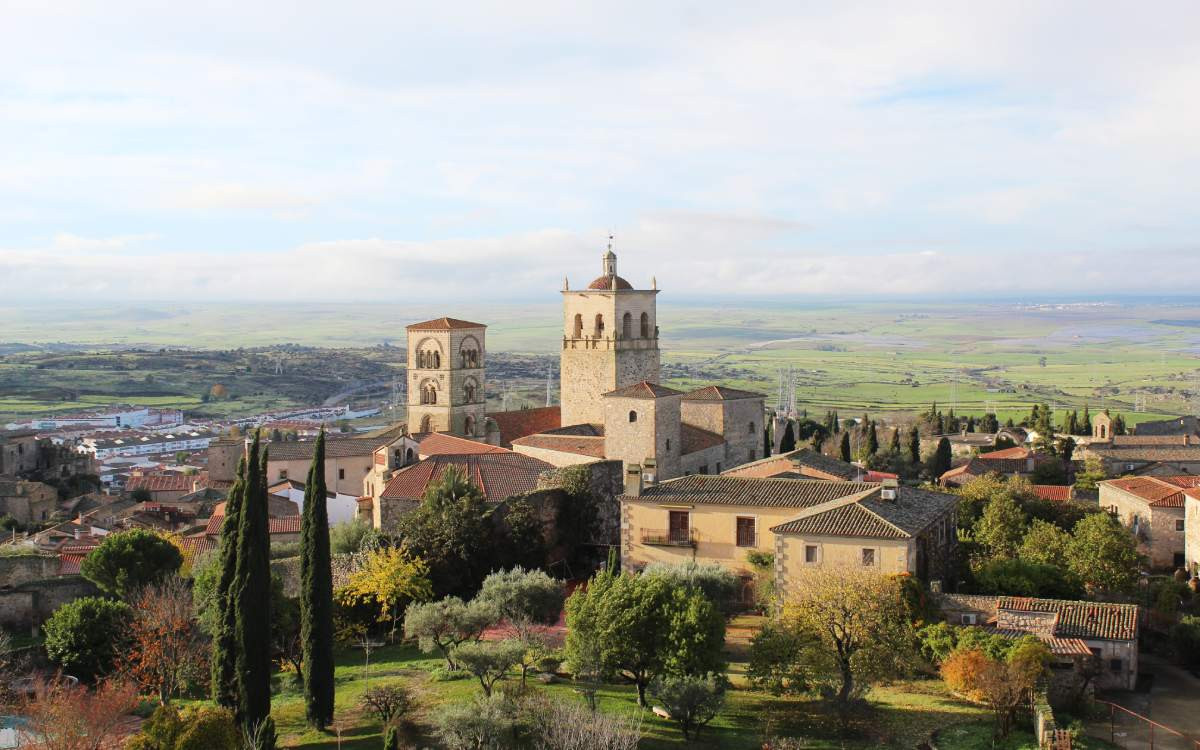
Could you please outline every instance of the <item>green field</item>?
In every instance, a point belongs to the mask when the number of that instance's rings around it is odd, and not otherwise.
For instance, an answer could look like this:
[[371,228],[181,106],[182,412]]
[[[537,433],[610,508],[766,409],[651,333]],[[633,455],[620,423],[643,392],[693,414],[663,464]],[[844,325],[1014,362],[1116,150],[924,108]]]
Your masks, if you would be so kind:
[[[1200,304],[1090,304],[1068,305],[863,303],[714,306],[672,304],[664,296],[659,316],[665,382],[680,387],[720,382],[765,393],[776,403],[780,369],[795,372],[797,406],[818,415],[833,407],[846,416],[862,412],[907,412],[936,403],[962,414],[995,411],[1003,419],[1025,415],[1033,403],[1049,403],[1056,411],[1084,406],[1121,412],[1129,423],[1198,411],[1200,400]],[[552,301],[533,305],[462,306],[444,310],[388,305],[320,305],[309,308],[279,305],[200,305],[178,308],[131,306],[106,310],[18,308],[0,309],[0,420],[120,401],[181,408],[221,416],[310,403],[381,371],[379,365],[398,366],[406,323],[444,313],[488,323],[489,400],[499,409],[502,389],[509,391],[509,408],[543,403],[545,368],[555,368],[561,337],[561,311]],[[251,378],[245,369],[181,378],[170,362],[153,363],[151,354],[161,346],[213,351],[260,346],[261,358],[269,363],[283,344],[339,350],[342,359],[362,359],[361,373],[346,361],[343,374],[329,374],[313,359],[291,362],[287,375],[295,378],[297,366],[311,368],[312,388],[276,388],[260,367]],[[132,347],[148,350],[136,375],[77,367],[34,371],[42,358]],[[203,391],[214,378],[231,379],[237,386],[237,402],[199,405]],[[130,386],[129,379],[148,376],[176,384],[159,389]],[[79,391],[78,404],[65,404],[53,394],[59,386]],[[521,367],[500,369],[501,354],[520,359]]]

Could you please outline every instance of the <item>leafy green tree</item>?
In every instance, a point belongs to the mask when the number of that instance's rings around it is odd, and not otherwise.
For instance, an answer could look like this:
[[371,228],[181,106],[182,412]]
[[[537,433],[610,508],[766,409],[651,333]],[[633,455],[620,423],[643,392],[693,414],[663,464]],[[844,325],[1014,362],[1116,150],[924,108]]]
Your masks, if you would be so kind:
[[325,433],[322,428],[318,436],[305,488],[305,500],[301,519],[300,594],[300,636],[304,669],[303,678],[306,718],[309,724],[320,731],[332,722],[334,707],[334,671],[333,590],[325,472]]
[[330,530],[330,541],[332,554],[353,554],[373,545],[378,539],[378,534],[372,525],[361,519],[356,518],[334,525]]
[[1200,665],[1200,616],[1185,615],[1171,628],[1170,635],[1172,648],[1179,663],[1186,668],[1190,668]]
[[503,567],[520,567],[535,568],[545,564],[547,548],[543,523],[530,502],[524,498],[515,498],[508,501],[505,505],[499,530],[500,533],[493,559]]
[[350,575],[347,583],[336,592],[336,600],[345,609],[375,612],[374,622],[390,625],[389,640],[393,640],[405,609],[412,601],[428,601],[432,596],[427,567],[422,560],[413,556],[403,547],[381,547],[367,554],[360,567]]
[[[214,642],[211,663],[211,691],[213,700],[221,707],[232,710],[237,706],[236,679],[236,613],[234,602],[238,548],[237,538],[246,486],[247,461],[244,457],[239,461],[236,477],[228,495],[216,562],[212,599],[212,618],[207,628]],[[193,599],[199,604],[207,603],[210,599],[200,596],[198,591]],[[202,610],[199,618],[203,628],[207,620]],[[197,575],[197,586],[205,579]]]
[[1066,569],[1047,564],[1012,558],[998,558],[984,561],[973,572],[974,582],[973,591],[982,594],[1067,599],[1078,599],[1084,592],[1075,577]]
[[1020,545],[1026,528],[1026,518],[1025,513],[1010,494],[1004,493],[993,497],[984,508],[984,512],[975,525],[974,534],[976,541],[985,547],[990,557],[997,559],[1009,559],[1015,556]]
[[1022,540],[1019,552],[1019,558],[1027,562],[1053,566],[1060,569],[1067,569],[1067,548],[1070,542],[1071,535],[1052,523],[1035,518],[1031,523]]
[[699,563],[691,561],[677,564],[655,563],[646,566],[640,574],[662,579],[675,588],[697,588],[726,616],[732,615],[738,606],[738,598],[741,585],[737,577],[727,568],[717,563]]
[[504,678],[508,671],[520,663],[527,649],[526,644],[514,639],[500,641],[483,641],[463,643],[454,649],[453,656],[455,662],[463,669],[475,676],[479,681],[485,696],[491,696],[495,683]]
[[1100,458],[1088,455],[1084,460],[1084,471],[1076,474],[1074,487],[1077,492],[1095,492],[1099,490],[1098,483],[1108,478]]
[[1067,547],[1066,557],[1069,568],[1092,593],[1117,593],[1130,591],[1138,580],[1141,560],[1136,541],[1128,529],[1107,513],[1094,513],[1085,517],[1076,524],[1071,540]]
[[117,658],[125,648],[131,611],[127,604],[97,597],[82,597],[59,607],[44,625],[44,646],[47,656],[67,673],[87,683],[91,683],[113,671]]
[[437,735],[446,750],[506,750],[512,747],[514,720],[508,705],[500,695],[490,696],[479,695],[469,702],[463,701],[447,704],[435,717]]
[[725,702],[726,682],[723,675],[712,677],[686,676],[659,677],[651,686],[651,691],[662,704],[672,719],[679,723],[686,742],[697,737],[701,729],[719,713]]
[[405,613],[404,630],[406,638],[416,638],[422,651],[429,654],[435,650],[441,653],[451,671],[458,668],[453,659],[453,652],[456,647],[465,642],[478,640],[484,631],[498,621],[500,615],[491,604],[476,600],[466,603],[459,597],[446,597],[441,600],[423,603],[415,602],[409,605]]
[[567,602],[567,655],[572,664],[593,663],[601,673],[622,675],[636,685],[640,706],[646,706],[646,688],[654,678],[673,669],[696,674],[718,671],[723,665],[721,653],[724,639],[724,618],[699,590],[676,588],[662,578],[618,574],[607,570],[596,575],[586,587],[578,588]]
[[252,442],[247,464],[246,489],[238,526],[237,557],[234,586],[231,590],[231,603],[235,609],[236,677],[236,692],[238,703],[235,713],[240,724],[268,747],[273,746],[273,724],[269,732],[271,658],[269,536],[268,528],[267,449],[259,450],[260,440],[257,432]]
[[942,437],[938,442],[931,469],[931,473],[935,479],[940,477],[946,472],[950,470],[952,461],[952,450],[948,438]]
[[178,572],[183,562],[183,558],[177,547],[161,535],[145,529],[134,529],[107,535],[100,544],[85,557],[80,568],[81,575],[92,582],[104,592],[114,596],[124,598],[136,590],[159,581]]
[[458,467],[448,467],[439,480],[428,487],[419,506],[402,517],[398,525],[399,535],[410,552],[427,563],[434,594],[469,596],[475,592],[490,569],[491,527],[487,517],[488,509],[482,493]]
[[920,465],[921,461],[920,434],[918,426],[914,425],[909,432],[907,446],[907,458],[910,464],[915,467]]
[[847,431],[842,433],[839,449],[839,455],[841,460],[848,463],[852,460],[851,447],[851,440],[849,431]]
[[537,626],[554,624],[561,613],[565,597],[562,583],[551,578],[541,570],[526,570],[519,567],[494,573],[485,578],[476,600],[498,613],[516,632],[517,640],[527,646],[520,662],[522,687],[526,684],[527,673],[544,644],[543,640],[537,630]]

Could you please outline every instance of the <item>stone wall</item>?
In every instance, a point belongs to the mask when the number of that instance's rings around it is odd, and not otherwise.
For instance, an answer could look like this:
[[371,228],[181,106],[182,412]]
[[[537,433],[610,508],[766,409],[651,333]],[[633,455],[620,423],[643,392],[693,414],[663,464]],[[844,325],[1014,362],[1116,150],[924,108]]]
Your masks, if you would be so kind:
[[1194,577],[1200,573],[1200,500],[1189,496],[1185,498],[1185,554],[1187,567]]
[[763,448],[764,402],[760,399],[740,399],[722,402],[724,406],[723,428],[720,432],[726,440],[726,466],[729,467],[751,462],[763,457]]
[[0,588],[7,588],[20,586],[25,584],[50,578],[57,576],[60,564],[58,557],[53,555],[31,554],[16,556],[0,556]]
[[99,591],[93,584],[80,576],[63,576],[25,583],[16,587],[0,587],[0,625],[13,628],[25,628],[43,623],[61,606],[82,597],[99,595]]

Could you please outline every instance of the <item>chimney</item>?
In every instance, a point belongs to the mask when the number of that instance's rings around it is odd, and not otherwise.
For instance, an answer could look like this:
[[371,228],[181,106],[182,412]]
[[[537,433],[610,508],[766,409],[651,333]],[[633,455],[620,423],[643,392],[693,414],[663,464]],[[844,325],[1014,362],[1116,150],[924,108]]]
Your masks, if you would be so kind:
[[643,473],[644,479],[647,485],[653,485],[657,483],[657,461],[653,458],[646,458],[643,463]]
[[881,490],[880,494],[881,500],[888,501],[893,501],[897,499],[899,494],[899,483],[897,479],[889,478],[884,478],[882,482]]
[[626,466],[625,475],[625,496],[638,497],[642,494],[642,466],[635,464],[630,464]]
[[82,538],[82,530],[78,528],[74,530],[74,539],[78,541]]

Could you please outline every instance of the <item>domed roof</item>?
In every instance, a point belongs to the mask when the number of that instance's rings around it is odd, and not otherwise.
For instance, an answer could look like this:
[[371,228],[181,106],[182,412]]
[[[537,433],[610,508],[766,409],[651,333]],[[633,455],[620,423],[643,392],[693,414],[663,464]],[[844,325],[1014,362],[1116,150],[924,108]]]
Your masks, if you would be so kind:
[[587,288],[593,290],[612,290],[614,278],[616,283],[616,289],[621,290],[633,290],[632,285],[622,277],[613,275],[602,275],[591,282]]

